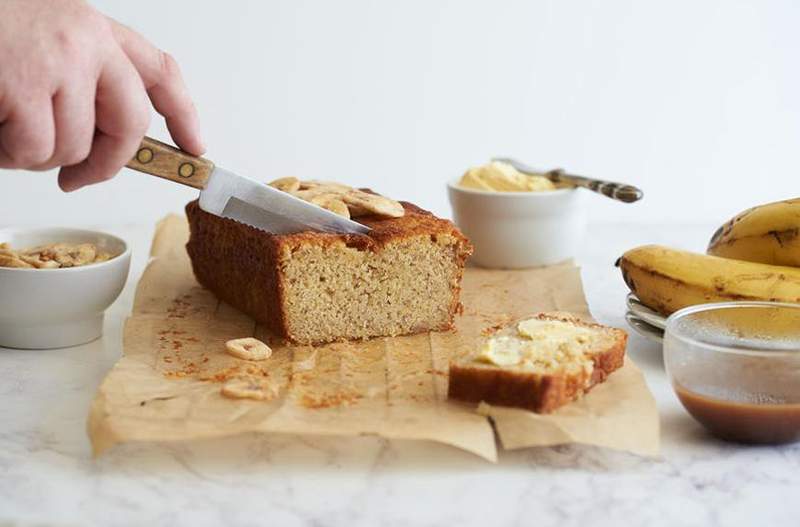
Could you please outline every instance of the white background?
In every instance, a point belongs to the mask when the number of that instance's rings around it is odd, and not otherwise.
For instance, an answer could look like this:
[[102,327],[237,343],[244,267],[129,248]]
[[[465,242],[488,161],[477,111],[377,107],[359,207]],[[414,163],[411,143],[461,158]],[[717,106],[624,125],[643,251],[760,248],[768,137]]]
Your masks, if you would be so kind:
[[[496,154],[513,155],[543,168],[561,166],[581,174],[635,183],[646,191],[646,201],[631,207],[600,198],[586,200],[593,220],[642,223],[667,219],[678,222],[721,221],[747,206],[798,195],[798,145],[800,141],[800,75],[798,68],[800,3],[788,1],[559,2],[357,1],[97,1],[97,8],[136,29],[178,59],[198,107],[211,159],[228,168],[264,180],[286,175],[337,180],[374,189],[449,216],[444,181]],[[152,222],[169,211],[179,211],[193,191],[125,169],[114,181],[65,196],[57,189],[54,173],[0,172],[0,224],[96,225]],[[150,134],[166,139],[162,123],[155,118]]]

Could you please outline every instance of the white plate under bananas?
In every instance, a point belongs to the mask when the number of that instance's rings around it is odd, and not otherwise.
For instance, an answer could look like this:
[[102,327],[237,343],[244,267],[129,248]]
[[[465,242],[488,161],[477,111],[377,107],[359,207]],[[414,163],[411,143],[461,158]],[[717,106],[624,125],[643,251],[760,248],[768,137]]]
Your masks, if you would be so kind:
[[629,325],[638,333],[648,339],[658,342],[662,342],[666,321],[666,317],[642,304],[640,300],[633,294],[629,293],[626,298],[627,310],[625,318]]

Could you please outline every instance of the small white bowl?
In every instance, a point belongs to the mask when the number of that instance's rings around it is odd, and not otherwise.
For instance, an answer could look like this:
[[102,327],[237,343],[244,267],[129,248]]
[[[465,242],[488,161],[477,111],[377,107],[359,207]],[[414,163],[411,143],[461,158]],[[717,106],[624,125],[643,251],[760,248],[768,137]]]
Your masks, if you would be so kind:
[[582,205],[583,192],[578,189],[571,188],[540,192],[496,192],[466,189],[458,186],[458,179],[448,183],[448,192],[455,223],[470,240],[476,249],[470,261],[482,267],[512,269],[550,265],[565,261],[575,256],[583,239],[586,223],[585,210]]
[[79,345],[99,338],[102,334],[104,310],[119,296],[126,281],[130,263],[130,251],[123,239],[101,232],[67,228],[9,229],[0,229],[0,242],[8,242],[12,248],[20,249],[57,242],[74,243],[92,243],[116,256],[108,261],[79,267],[56,269],[0,268],[0,347],[28,349],[46,349]]

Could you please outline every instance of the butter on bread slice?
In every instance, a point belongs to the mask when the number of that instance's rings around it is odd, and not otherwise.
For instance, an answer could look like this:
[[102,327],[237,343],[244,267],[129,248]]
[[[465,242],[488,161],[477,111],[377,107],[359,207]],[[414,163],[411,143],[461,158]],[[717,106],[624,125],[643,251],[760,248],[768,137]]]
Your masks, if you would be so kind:
[[449,370],[448,398],[459,400],[525,408],[538,413],[548,413],[578,398],[597,384],[602,382],[614,371],[623,365],[628,333],[622,330],[584,321],[571,314],[555,313],[542,313],[493,329],[471,354],[451,362]]

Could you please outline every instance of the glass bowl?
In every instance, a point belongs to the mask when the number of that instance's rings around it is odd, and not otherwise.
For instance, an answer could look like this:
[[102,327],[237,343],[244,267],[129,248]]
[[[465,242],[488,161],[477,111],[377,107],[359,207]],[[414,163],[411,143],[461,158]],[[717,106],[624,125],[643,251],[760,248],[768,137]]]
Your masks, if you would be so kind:
[[665,368],[678,398],[690,414],[713,434],[721,439],[745,443],[777,444],[800,440],[800,305],[768,302],[726,302],[693,306],[675,312],[667,320],[663,344]]

